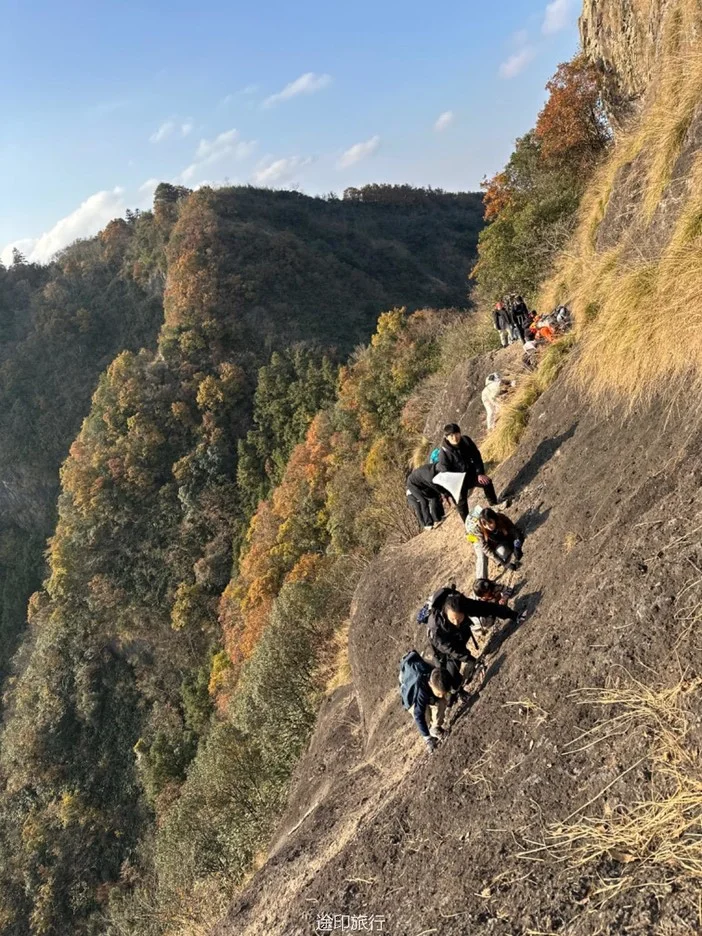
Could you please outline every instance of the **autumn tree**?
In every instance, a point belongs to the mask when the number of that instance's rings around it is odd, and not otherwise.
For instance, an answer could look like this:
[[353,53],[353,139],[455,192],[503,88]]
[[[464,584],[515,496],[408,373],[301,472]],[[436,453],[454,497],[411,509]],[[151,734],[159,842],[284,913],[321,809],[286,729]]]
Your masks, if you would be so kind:
[[538,117],[536,127],[517,140],[506,166],[491,178],[483,181],[485,219],[491,223],[479,236],[479,258],[471,275],[490,297],[496,299],[510,291],[532,296],[573,229],[578,205],[588,179],[611,145],[611,132],[602,103],[600,74],[581,54],[562,64],[547,85],[548,99]]
[[546,85],[549,97],[537,119],[535,133],[541,144],[541,155],[544,161],[563,165],[571,172],[580,170],[589,171],[601,158],[612,142],[612,133],[602,99],[603,81],[601,72],[581,53],[571,61],[559,65],[557,72]]

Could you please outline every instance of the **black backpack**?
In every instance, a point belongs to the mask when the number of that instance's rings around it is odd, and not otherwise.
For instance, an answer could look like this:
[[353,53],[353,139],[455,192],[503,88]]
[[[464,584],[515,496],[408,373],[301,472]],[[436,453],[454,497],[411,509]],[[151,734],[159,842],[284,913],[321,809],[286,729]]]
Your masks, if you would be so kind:
[[432,611],[442,608],[448,596],[456,591],[455,582],[450,585],[442,588],[429,597],[417,614],[417,623],[420,625],[426,625]]
[[434,667],[422,658],[416,650],[411,650],[401,659],[399,677],[399,686],[403,707],[408,710],[414,707],[421,682],[429,676]]

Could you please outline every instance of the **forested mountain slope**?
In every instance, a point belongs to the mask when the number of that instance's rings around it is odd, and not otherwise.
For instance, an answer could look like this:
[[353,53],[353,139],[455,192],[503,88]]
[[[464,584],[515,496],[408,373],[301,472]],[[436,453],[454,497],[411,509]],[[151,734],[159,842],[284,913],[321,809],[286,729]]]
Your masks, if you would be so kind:
[[[3,555],[17,590],[7,628],[8,653],[20,628],[16,612],[38,581],[47,517],[36,490],[49,502],[63,454],[57,525],[48,547],[48,578],[29,603],[29,625],[7,682],[0,756],[0,918],[4,933],[162,932],[198,915],[193,902],[206,887],[217,892],[242,875],[263,843],[315,710],[329,639],[347,606],[345,595],[355,576],[323,558],[332,537],[361,537],[371,553],[380,541],[372,486],[359,471],[355,506],[368,522],[355,533],[346,525],[347,498],[337,499],[336,532],[325,508],[325,482],[341,468],[358,466],[383,428],[396,427],[411,388],[440,364],[437,335],[457,313],[385,314],[371,346],[357,349],[339,376],[339,365],[358,342],[368,339],[384,306],[462,303],[480,221],[481,197],[373,185],[339,200],[241,188],[190,192],[162,184],[156,192],[154,211],[113,222],[97,238],[70,247],[48,269],[17,262],[2,278],[7,340],[2,351],[5,396],[3,469],[22,482],[5,520],[7,531],[28,526],[33,540],[21,534],[27,556],[17,555],[9,538]],[[301,668],[283,670],[300,683],[280,683],[291,709],[289,730],[276,739],[255,700],[275,676],[277,597],[285,585],[288,611],[300,627],[292,645]],[[187,852],[207,821],[213,825],[208,848]],[[211,805],[197,790],[210,776],[220,800]],[[256,509],[278,481],[283,492]]]
[[8,270],[0,269],[0,674],[5,673],[24,623],[27,598],[42,580],[44,543],[54,526],[59,467],[87,412],[99,375],[121,350],[153,349],[163,321],[163,292],[167,282],[168,329],[163,340],[177,341],[190,316],[199,316],[205,324],[201,340],[219,345],[218,355],[237,360],[247,372],[242,417],[244,427],[258,368],[273,352],[301,339],[336,349],[340,358],[369,337],[380,312],[395,305],[462,305],[481,218],[480,196],[418,190],[407,186],[374,186],[349,191],[344,199],[310,198],[294,192],[241,188],[197,192],[164,184],[157,188],[153,212],[130,213],[126,220],[114,220],[99,236],[73,245],[47,266],[26,263],[20,256]]
[[[596,127],[616,126],[592,147],[579,136],[588,164],[575,192],[568,186],[577,153],[549,152],[548,121],[519,141],[507,168],[490,182],[487,199],[495,221],[482,235],[477,277],[490,290],[519,288],[512,261],[530,281],[526,294],[541,313],[567,301],[576,317],[575,331],[544,352],[536,373],[519,374],[508,349],[465,359],[445,382],[432,383],[426,432],[435,437],[443,404],[480,438],[476,396],[490,370],[517,374],[518,385],[493,433],[480,441],[492,458],[497,488],[514,498],[508,514],[526,530],[524,561],[518,573],[504,573],[529,617],[521,627],[498,630],[487,645],[488,676],[478,695],[449,718],[449,734],[429,756],[409,716],[401,710],[397,685],[398,660],[409,647],[428,648],[415,614],[431,590],[453,581],[468,590],[474,575],[474,556],[455,517],[438,530],[386,547],[364,572],[355,591],[349,633],[349,682],[326,700],[266,863],[233,902],[226,920],[212,930],[219,936],[304,933],[344,925],[369,928],[369,918],[388,933],[607,936],[674,936],[699,930],[702,820],[700,582],[702,507],[700,488],[702,348],[695,314],[702,302],[702,45],[702,10],[695,0],[587,0],[581,27],[587,60],[563,71],[544,113],[574,114],[592,92]],[[550,249],[532,254],[523,249],[542,237]]]

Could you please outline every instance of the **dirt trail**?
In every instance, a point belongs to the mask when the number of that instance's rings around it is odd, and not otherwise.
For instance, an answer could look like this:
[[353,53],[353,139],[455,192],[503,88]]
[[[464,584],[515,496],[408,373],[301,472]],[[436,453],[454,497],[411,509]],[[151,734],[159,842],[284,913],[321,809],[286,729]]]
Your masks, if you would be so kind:
[[[599,712],[572,696],[573,689],[636,678],[651,685],[670,685],[679,679],[682,664],[688,679],[702,673],[702,650],[695,625],[702,578],[701,416],[658,403],[627,413],[597,414],[562,377],[537,403],[518,454],[496,472],[497,487],[514,493],[510,516],[526,527],[525,559],[516,581],[516,605],[532,611],[527,623],[509,635],[491,657],[488,678],[474,706],[453,722],[450,734],[433,756],[427,754],[412,721],[399,705],[396,685],[398,661],[408,648],[425,646],[414,615],[429,592],[450,580],[467,589],[473,579],[473,556],[457,518],[377,557],[357,589],[350,638],[353,682],[325,704],[309,749],[299,767],[290,805],[268,862],[234,902],[226,920],[215,930],[219,936],[294,936],[316,932],[318,913],[385,917],[383,932],[396,936],[484,934],[518,936],[538,933],[672,935],[699,928],[696,889],[666,883],[666,872],[605,858],[587,868],[573,868],[543,851],[534,862],[518,855],[543,840],[545,826],[586,806],[587,815],[603,816],[618,803],[630,803],[651,795],[646,736],[637,731],[569,756],[567,743],[596,722]],[[698,701],[694,695],[691,747],[702,743]],[[623,878],[629,888],[602,907],[601,888],[619,886]]]

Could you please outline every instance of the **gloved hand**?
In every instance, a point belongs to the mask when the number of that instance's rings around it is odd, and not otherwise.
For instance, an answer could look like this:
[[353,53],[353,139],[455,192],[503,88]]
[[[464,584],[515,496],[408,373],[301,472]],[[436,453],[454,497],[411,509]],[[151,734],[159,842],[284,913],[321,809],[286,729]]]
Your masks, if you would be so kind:
[[428,749],[429,753],[433,753],[437,746],[438,742],[436,738],[430,737],[425,738],[425,742]]

